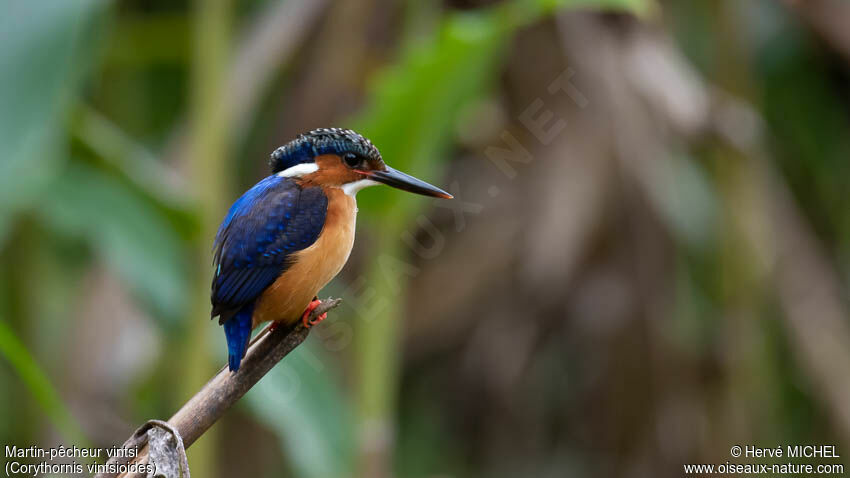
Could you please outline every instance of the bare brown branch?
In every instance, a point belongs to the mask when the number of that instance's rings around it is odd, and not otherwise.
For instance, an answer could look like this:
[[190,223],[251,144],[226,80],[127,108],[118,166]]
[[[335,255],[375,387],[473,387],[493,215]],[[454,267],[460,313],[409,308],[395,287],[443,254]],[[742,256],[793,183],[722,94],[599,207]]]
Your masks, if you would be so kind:
[[[310,331],[299,322],[292,328],[279,327],[263,335],[249,348],[238,372],[232,374],[226,367],[221,370],[175,414],[166,423],[179,435],[186,450],[217,421],[275,365],[306,339]],[[342,299],[328,299],[323,301],[311,314],[312,320],[338,306]],[[134,447],[143,443],[144,430],[140,429],[123,446]],[[146,463],[149,457],[146,445],[131,462]],[[116,476],[116,474],[100,473],[94,478],[108,478]],[[111,459],[108,463],[121,463],[121,458]],[[129,478],[142,475],[123,474],[118,476]]]

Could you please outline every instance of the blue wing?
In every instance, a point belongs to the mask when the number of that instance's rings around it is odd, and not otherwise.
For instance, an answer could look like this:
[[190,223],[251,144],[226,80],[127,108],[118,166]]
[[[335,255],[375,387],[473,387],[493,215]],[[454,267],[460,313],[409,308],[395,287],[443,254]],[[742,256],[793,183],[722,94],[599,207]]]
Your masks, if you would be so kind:
[[320,187],[301,188],[291,178],[283,178],[273,175],[261,181],[248,191],[234,203],[218,231],[214,245],[214,274],[211,298],[213,307],[212,316],[221,315],[220,323],[224,323],[241,308],[255,299],[287,269],[294,253],[308,247],[316,241],[324,225],[328,201]]

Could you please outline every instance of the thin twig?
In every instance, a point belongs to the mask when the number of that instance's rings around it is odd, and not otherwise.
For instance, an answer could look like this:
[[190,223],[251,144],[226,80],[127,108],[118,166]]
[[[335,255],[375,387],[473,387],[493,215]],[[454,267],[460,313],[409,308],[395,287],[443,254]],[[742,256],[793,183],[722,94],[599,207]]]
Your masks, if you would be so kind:
[[[275,365],[306,339],[310,331],[299,321],[293,328],[278,327],[267,333],[249,348],[238,372],[232,373],[225,368],[220,371],[174,415],[167,422],[177,437],[182,438],[183,445],[187,449],[217,421]],[[338,306],[342,299],[329,299],[323,301],[310,315],[312,320]],[[131,462],[144,463],[148,460],[148,449],[145,445]],[[141,442],[137,432],[123,446],[128,447],[139,447]],[[116,474],[98,474],[94,478],[113,478]],[[136,478],[142,475],[130,474],[121,474],[122,478]]]

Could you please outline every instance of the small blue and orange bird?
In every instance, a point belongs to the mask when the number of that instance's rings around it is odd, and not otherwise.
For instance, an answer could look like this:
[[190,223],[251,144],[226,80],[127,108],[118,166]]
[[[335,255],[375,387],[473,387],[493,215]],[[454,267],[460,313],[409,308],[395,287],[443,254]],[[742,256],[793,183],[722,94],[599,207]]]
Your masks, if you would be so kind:
[[231,371],[237,371],[246,351],[252,330],[260,324],[269,321],[291,325],[300,318],[308,328],[325,318],[325,314],[314,321],[308,320],[310,314],[319,304],[316,295],[341,269],[347,260],[353,245],[357,210],[355,196],[360,189],[382,183],[410,192],[448,199],[452,196],[436,187],[387,166],[376,147],[367,139],[351,130],[332,128],[314,130],[273,151],[270,163],[272,173],[245,193],[233,204],[218,231],[214,244],[214,274],[211,297],[213,317],[219,316],[224,329],[229,353],[228,363]]

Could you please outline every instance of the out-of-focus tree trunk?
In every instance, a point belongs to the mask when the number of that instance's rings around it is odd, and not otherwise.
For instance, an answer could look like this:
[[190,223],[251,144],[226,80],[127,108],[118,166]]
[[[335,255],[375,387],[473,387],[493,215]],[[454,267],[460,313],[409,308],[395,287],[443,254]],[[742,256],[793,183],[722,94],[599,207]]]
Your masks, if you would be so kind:
[[[211,356],[208,327],[210,322],[202,319],[210,314],[209,294],[211,277],[210,241],[215,235],[232,189],[227,178],[232,177],[227,159],[230,146],[226,104],[222,99],[227,97],[226,82],[231,40],[231,0],[196,1],[194,5],[194,42],[192,72],[192,108],[190,117],[191,129],[188,175],[194,185],[201,224],[200,245],[195,249],[201,253],[195,260],[196,269],[193,299],[186,326],[190,338],[187,342],[182,364],[184,369],[179,400],[192,396],[215,371]],[[215,462],[217,435],[214,429],[195,445],[189,454],[192,473],[197,477],[217,475]]]

